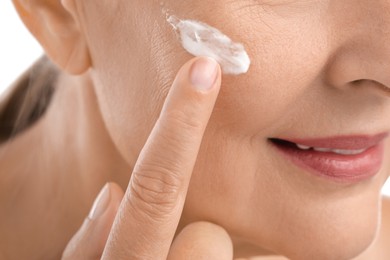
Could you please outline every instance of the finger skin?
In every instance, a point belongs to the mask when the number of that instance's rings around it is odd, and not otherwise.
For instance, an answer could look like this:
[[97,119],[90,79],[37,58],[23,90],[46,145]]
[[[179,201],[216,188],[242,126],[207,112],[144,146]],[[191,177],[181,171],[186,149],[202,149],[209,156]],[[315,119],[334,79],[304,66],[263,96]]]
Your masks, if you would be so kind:
[[166,259],[176,229],[181,215],[190,179],[205,129],[212,112],[219,90],[221,82],[221,71],[218,65],[217,70],[217,78],[212,89],[200,91],[195,89],[188,76],[194,62],[203,58],[194,58],[182,67],[171,88],[160,115],[144,147],[134,168],[130,182],[113,227],[103,258],[108,259]]
[[231,238],[223,228],[210,222],[195,222],[186,226],[175,239],[168,256],[168,260],[207,260],[211,259],[226,260],[233,260],[233,246]]
[[109,203],[106,210],[104,212],[99,218],[95,219],[86,218],[82,226],[72,238],[63,253],[62,260],[95,260],[100,259],[107,241],[111,228],[124,194],[121,188],[116,183],[109,183],[109,191],[110,195]]

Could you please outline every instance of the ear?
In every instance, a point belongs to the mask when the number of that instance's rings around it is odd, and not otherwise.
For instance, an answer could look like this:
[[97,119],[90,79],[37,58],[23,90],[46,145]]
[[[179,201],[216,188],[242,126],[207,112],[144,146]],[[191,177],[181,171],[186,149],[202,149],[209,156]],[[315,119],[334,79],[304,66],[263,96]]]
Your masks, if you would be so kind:
[[31,32],[41,44],[52,61],[65,71],[71,74],[81,74],[88,70],[91,66],[91,61],[87,42],[83,33],[75,4],[73,0],[13,0],[15,6],[21,18]]

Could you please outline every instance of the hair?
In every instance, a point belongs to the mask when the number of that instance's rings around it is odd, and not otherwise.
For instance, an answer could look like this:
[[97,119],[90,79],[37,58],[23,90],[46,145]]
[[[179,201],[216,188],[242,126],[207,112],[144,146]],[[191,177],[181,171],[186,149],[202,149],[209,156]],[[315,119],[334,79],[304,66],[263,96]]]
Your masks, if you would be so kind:
[[55,66],[45,55],[38,60],[11,85],[6,93],[2,96],[0,96],[0,143],[6,142],[27,129],[37,122],[46,111],[55,90],[54,86],[59,74],[59,70]]

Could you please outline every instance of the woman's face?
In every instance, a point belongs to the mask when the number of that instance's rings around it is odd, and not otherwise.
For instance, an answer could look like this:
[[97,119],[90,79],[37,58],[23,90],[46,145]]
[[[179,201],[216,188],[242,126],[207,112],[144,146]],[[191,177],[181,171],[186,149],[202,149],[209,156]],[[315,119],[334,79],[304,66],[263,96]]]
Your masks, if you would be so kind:
[[[133,165],[158,115],[176,71],[190,57],[181,46],[166,19],[164,10],[181,18],[199,20],[219,29],[236,41],[243,43],[252,61],[249,73],[238,76],[224,76],[221,93],[209,124],[194,172],[183,216],[182,223],[197,220],[208,220],[224,226],[233,236],[242,238],[264,249],[298,259],[318,259],[319,254],[326,259],[352,258],[366,248],[372,241],[377,229],[380,205],[380,191],[390,169],[389,159],[384,161],[378,174],[372,178],[352,183],[342,183],[312,174],[307,168],[299,166],[282,153],[269,138],[288,140],[373,135],[390,131],[390,101],[381,87],[390,86],[390,2],[365,0],[357,1],[321,0],[317,1],[297,0],[217,0],[177,1],[173,0],[155,1],[104,1],[86,0],[80,2],[82,23],[90,48],[93,65],[92,74],[107,129],[124,158]],[[389,149],[386,145],[384,158],[390,158]]]

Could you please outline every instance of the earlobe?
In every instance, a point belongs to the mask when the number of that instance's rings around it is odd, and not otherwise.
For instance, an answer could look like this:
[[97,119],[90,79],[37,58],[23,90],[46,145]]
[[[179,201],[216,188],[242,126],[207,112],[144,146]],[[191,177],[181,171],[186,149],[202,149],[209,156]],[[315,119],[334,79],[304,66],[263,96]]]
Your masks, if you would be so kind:
[[14,4],[21,18],[31,32],[41,44],[50,58],[55,63],[67,73],[76,75],[81,74],[88,70],[91,66],[91,62],[87,42],[80,26],[76,11],[71,4],[72,1],[44,0],[13,0]]

